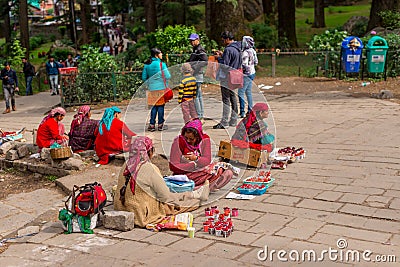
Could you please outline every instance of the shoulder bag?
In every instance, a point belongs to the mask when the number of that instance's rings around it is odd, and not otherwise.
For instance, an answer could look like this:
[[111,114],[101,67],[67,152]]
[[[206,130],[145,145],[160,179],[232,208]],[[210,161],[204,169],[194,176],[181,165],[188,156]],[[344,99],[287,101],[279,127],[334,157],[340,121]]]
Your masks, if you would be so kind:
[[164,101],[166,102],[170,101],[173,97],[173,93],[172,89],[168,88],[166,84],[166,80],[163,69],[162,68],[162,63],[160,60],[160,67],[163,80],[165,89],[164,90]]

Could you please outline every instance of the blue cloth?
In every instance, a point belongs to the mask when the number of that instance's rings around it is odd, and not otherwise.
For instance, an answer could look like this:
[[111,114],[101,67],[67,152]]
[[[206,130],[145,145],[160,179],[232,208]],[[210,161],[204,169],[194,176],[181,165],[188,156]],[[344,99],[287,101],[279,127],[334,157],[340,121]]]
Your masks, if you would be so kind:
[[[17,88],[18,86],[18,79],[15,71],[12,69],[11,68],[8,70],[4,68],[1,71],[0,79],[3,81],[3,85],[14,85],[14,83]],[[6,77],[8,78],[5,78]]]
[[255,76],[255,74],[253,74],[244,77],[244,84],[243,88],[238,89],[238,93],[240,106],[240,114],[241,116],[245,116],[245,105],[246,105],[244,97],[246,94],[248,107],[248,112],[250,112],[253,106],[252,91],[252,81],[254,80]]
[[103,134],[103,129],[102,125],[104,124],[106,126],[106,130],[109,131],[111,127],[112,122],[115,117],[115,113],[121,113],[121,111],[118,107],[114,106],[113,107],[107,108],[104,113],[102,118],[99,123],[99,132],[102,136]]
[[29,96],[27,95],[31,95],[33,94],[32,87],[32,82],[33,76],[27,76],[26,79],[26,95]]
[[[164,90],[166,88],[161,74],[160,64],[161,60],[158,58],[152,58],[152,62],[149,64],[145,64],[144,67],[142,74],[142,79],[147,85],[150,91]],[[165,63],[162,63],[162,67],[166,81],[167,87],[168,85],[168,81],[171,77],[170,73]]]

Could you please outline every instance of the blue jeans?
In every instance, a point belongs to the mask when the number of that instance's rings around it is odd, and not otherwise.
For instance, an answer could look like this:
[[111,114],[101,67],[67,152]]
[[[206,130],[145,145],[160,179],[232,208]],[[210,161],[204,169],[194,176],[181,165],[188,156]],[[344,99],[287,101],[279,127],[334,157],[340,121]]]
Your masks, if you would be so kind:
[[196,83],[197,87],[196,96],[194,103],[195,103],[195,108],[199,119],[203,118],[204,114],[203,102],[201,86],[202,84],[202,82],[198,82]]
[[160,105],[158,106],[153,106],[151,110],[150,119],[150,123],[151,125],[155,125],[157,113],[158,113],[158,125],[159,125],[163,124],[165,120],[164,119],[164,105]]
[[252,83],[255,77],[255,74],[253,74],[244,77],[244,83],[243,88],[238,89],[239,102],[240,106],[240,115],[245,115],[245,104],[244,95],[246,94],[247,101],[248,107],[248,112],[250,112],[253,106],[252,91]]
[[57,94],[58,92],[58,74],[56,75],[49,75],[50,85],[51,90],[52,88],[52,92],[53,94]]
[[33,94],[32,87],[31,83],[32,85],[32,82],[33,76],[27,76],[26,79],[26,96],[31,95]]

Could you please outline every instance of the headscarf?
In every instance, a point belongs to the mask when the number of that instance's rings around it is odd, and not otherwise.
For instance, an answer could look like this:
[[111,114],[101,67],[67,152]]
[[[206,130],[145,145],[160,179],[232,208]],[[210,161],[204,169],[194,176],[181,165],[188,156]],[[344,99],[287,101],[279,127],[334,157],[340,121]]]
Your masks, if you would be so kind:
[[99,123],[99,131],[100,135],[103,135],[103,129],[102,125],[104,124],[106,126],[106,130],[109,131],[111,127],[112,122],[115,117],[115,113],[121,113],[121,111],[118,107],[114,106],[113,107],[107,108],[104,112],[103,116]]
[[49,119],[53,117],[54,117],[54,115],[58,113],[58,114],[66,116],[64,115],[66,115],[66,111],[62,107],[58,107],[53,109],[52,109],[48,115],[43,118],[39,126],[41,125]]
[[249,36],[244,36],[242,40],[242,44],[243,50],[250,49],[250,48],[254,48],[254,45],[255,43],[253,38]]
[[[261,123],[262,119],[261,118],[257,118],[257,112],[259,113],[263,111],[268,111],[269,109],[268,105],[265,103],[256,103],[252,108],[252,109],[249,113],[242,121],[242,122],[245,126],[246,131],[247,133],[251,132],[252,134],[248,136],[250,142],[253,142],[261,137],[265,134],[267,133],[267,128]],[[239,127],[240,123],[238,126]]]
[[[182,127],[181,133],[179,136],[180,142],[184,142],[185,146],[191,151],[195,151],[200,149],[200,143],[206,135],[203,131],[201,121],[198,119],[194,119],[192,120],[187,122],[183,128]],[[184,136],[184,132],[189,128],[191,128],[197,131],[200,140],[197,140],[196,144],[195,145],[191,145],[189,144]]]
[[90,106],[86,105],[79,107],[77,114],[74,115],[74,118],[72,122],[71,123],[70,133],[73,133],[75,127],[81,124],[83,120],[87,115],[90,111],[91,110]]
[[152,141],[149,137],[143,136],[138,136],[130,146],[129,158],[127,162],[126,167],[123,174],[128,180],[130,177],[130,181],[131,190],[134,195],[135,192],[135,188],[137,176],[139,170],[142,164],[143,164],[151,160],[149,159],[148,153],[153,147]]

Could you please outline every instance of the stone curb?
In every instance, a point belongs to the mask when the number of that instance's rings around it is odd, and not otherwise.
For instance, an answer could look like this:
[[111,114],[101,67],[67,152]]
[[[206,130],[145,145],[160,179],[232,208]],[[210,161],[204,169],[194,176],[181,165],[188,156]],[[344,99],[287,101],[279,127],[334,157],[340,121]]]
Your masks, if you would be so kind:
[[1,169],[10,168],[14,168],[23,172],[27,172],[38,173],[44,175],[53,175],[58,177],[62,177],[71,174],[71,171],[66,170],[62,169],[59,169],[44,165],[40,164],[35,164],[29,163],[19,160],[14,160],[14,161],[3,159],[5,158],[0,158],[0,167]]

